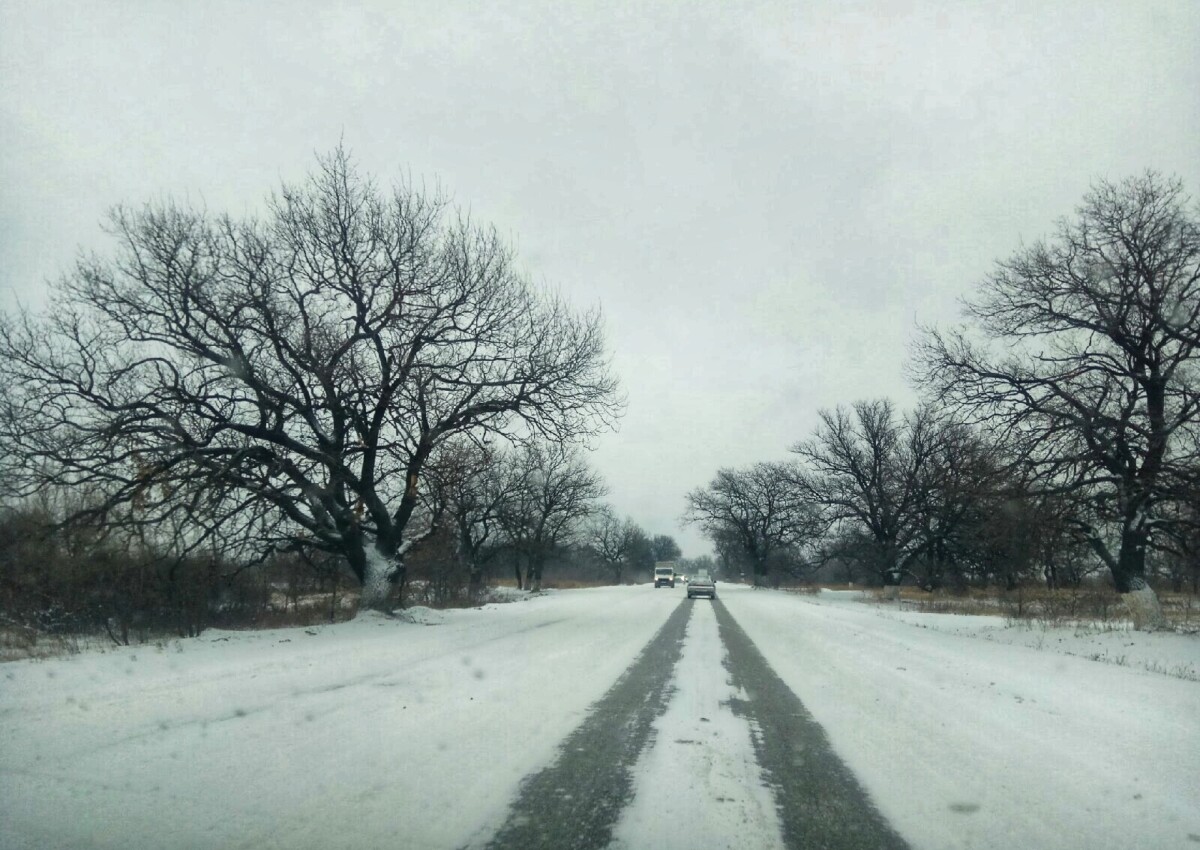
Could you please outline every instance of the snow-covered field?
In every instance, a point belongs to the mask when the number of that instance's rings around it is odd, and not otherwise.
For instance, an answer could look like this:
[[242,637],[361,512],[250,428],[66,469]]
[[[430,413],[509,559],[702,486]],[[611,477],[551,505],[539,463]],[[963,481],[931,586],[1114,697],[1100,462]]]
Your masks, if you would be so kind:
[[[557,746],[638,654],[683,594],[643,586],[557,592],[516,603],[462,611],[410,612],[409,622],[370,618],[330,627],[249,633],[207,633],[198,640],[0,665],[0,848],[150,847],[295,848],[375,847],[444,848],[483,844],[502,821],[521,778],[553,760]],[[803,700],[886,815],[915,848],[1163,848],[1200,846],[1200,682],[1173,675],[1200,668],[1200,638],[1185,636],[1014,629],[995,619],[907,613],[829,594],[812,598],[721,584],[722,600],[781,677]],[[698,671],[720,670],[705,601],[697,601],[663,728],[686,730],[695,706],[729,697]],[[696,767],[652,746],[642,755],[634,787],[687,787]],[[715,754],[714,783],[751,784],[756,772],[745,761],[747,739],[725,715],[705,715],[728,726],[729,751]],[[625,847],[639,821],[654,822],[634,798],[616,834]],[[763,806],[760,791],[743,788],[746,812]]]

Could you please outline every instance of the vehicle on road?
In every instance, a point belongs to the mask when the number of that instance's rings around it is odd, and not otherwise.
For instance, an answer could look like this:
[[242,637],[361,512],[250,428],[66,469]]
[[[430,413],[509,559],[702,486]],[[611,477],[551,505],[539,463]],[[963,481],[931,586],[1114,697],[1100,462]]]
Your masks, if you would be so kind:
[[673,588],[675,585],[675,574],[673,566],[656,566],[654,573],[654,587],[668,586]]
[[689,599],[699,596],[707,596],[711,599],[716,599],[715,581],[708,573],[700,572],[692,576],[688,586],[687,594]]

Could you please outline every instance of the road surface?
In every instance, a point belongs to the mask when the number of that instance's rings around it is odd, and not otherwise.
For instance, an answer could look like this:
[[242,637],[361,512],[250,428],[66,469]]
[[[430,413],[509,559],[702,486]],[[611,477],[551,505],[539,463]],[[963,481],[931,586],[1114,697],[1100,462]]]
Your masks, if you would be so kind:
[[638,658],[565,741],[555,763],[525,779],[507,821],[485,847],[491,850],[590,848],[811,848],[888,850],[908,847],[881,817],[855,779],[831,749],[825,735],[798,698],[781,681],[720,600],[689,600],[680,594],[680,602]]
[[1200,848],[1200,815],[1195,804],[1196,765],[1200,763],[1200,643],[1194,635],[1127,632],[1118,628],[1024,627],[1001,618],[922,614],[862,602],[855,593],[801,595],[720,584],[718,602],[685,600],[685,592],[640,585],[521,595],[518,602],[444,611],[413,608],[396,618],[368,616],[331,626],[239,632],[208,630],[199,638],[119,648],[94,645],[61,657],[0,664],[0,849],[123,850],[134,847],[240,850],[330,850],[519,847],[694,848],[899,847],[898,833],[915,850]]

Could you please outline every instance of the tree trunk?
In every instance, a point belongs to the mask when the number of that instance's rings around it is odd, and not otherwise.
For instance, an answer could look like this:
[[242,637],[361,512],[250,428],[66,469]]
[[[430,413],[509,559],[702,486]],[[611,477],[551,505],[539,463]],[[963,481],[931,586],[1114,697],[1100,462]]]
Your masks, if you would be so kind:
[[1164,614],[1156,593],[1150,585],[1143,579],[1134,580],[1134,586],[1122,594],[1122,598],[1125,603],[1135,629],[1142,631],[1151,631],[1169,628],[1169,624]]
[[883,584],[883,591],[882,598],[886,601],[897,601],[900,597],[900,588],[901,574],[899,570],[894,567],[889,567],[882,571],[881,576]]
[[756,556],[753,565],[754,580],[753,581],[755,587],[764,587],[768,586],[769,567],[765,556],[761,557]]
[[1145,554],[1147,539],[1146,533],[1138,529],[1125,528],[1122,535],[1120,548],[1116,562],[1111,569],[1115,587],[1120,594],[1128,593],[1145,583]]
[[1048,561],[1043,569],[1043,573],[1048,590],[1055,590],[1060,586],[1057,568],[1053,561]]
[[1145,579],[1145,554],[1148,534],[1140,528],[1126,528],[1122,536],[1120,552],[1111,570],[1115,587],[1125,603],[1135,629],[1148,631],[1169,628],[1156,593]]
[[377,545],[369,545],[365,547],[362,583],[359,611],[375,611],[389,614],[393,608],[393,595],[403,573],[403,561],[397,556],[388,554]]

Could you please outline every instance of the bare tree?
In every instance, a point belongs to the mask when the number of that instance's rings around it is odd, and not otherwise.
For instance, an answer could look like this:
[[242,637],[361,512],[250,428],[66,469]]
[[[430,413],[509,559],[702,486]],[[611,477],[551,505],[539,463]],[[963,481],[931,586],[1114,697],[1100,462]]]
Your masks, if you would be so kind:
[[905,576],[912,576],[925,589],[935,589],[951,575],[961,582],[976,546],[982,516],[1008,496],[1004,460],[997,448],[984,442],[967,427],[925,406],[900,418],[888,400],[857,401],[852,407],[819,412],[821,422],[813,436],[792,447],[801,460],[803,473],[798,479],[806,495],[821,508],[834,534],[823,549],[824,561],[839,564],[852,576],[860,566],[888,588],[896,588]]
[[682,556],[682,552],[675,540],[670,535],[662,534],[658,534],[653,536],[651,543],[654,553],[655,561],[674,561],[679,560]]
[[[514,473],[517,479],[511,497],[506,500],[500,517],[510,545],[517,557],[514,561],[518,586],[535,592],[540,590],[545,564],[556,549],[574,542],[583,522],[596,508],[596,502],[608,492],[599,475],[589,468],[575,449],[560,443],[528,444],[514,459]],[[522,560],[525,566],[524,579],[521,573]]]
[[405,185],[380,193],[339,148],[303,184],[287,186],[269,200],[266,219],[237,221],[169,204],[115,210],[110,222],[117,249],[112,258],[87,257],[55,290],[52,307],[43,318],[23,314],[0,321],[0,436],[21,461],[26,490],[53,484],[88,484],[104,492],[100,515],[141,498],[133,517],[147,524],[170,512],[188,510],[175,495],[182,486],[220,511],[209,534],[221,534],[225,524],[259,517],[272,532],[255,540],[263,549],[310,548],[340,554],[362,584],[362,607],[385,609],[414,539],[421,475],[437,447],[458,435],[490,433],[567,440],[596,432],[620,412],[616,381],[609,373],[599,314],[572,312],[562,301],[531,286],[518,274],[510,251],[495,233],[454,214],[440,197]]
[[595,512],[585,530],[585,536],[588,546],[609,572],[614,584],[621,584],[624,579],[625,570],[630,564],[641,530],[630,518],[620,519],[610,506],[605,505]]
[[689,506],[683,520],[697,525],[715,542],[734,543],[751,567],[756,585],[767,583],[772,560],[791,547],[804,546],[815,540],[825,526],[802,494],[797,482],[798,474],[794,465],[783,463],[759,463],[742,470],[722,469],[707,487],[695,489],[687,497]]
[[[792,450],[802,459],[804,474],[797,478],[809,500],[822,508],[830,525],[844,530],[852,525],[864,533],[844,538],[857,540],[856,553],[868,557],[867,566],[885,587],[897,587],[922,549],[919,514],[934,448],[934,421],[927,408],[903,421],[898,420],[891,402],[886,400],[855,402],[852,412],[842,408],[819,411],[821,423],[813,437],[796,444]],[[840,547],[844,555],[849,549]]]
[[454,533],[456,557],[462,561],[468,572],[469,594],[474,595],[482,589],[484,568],[498,549],[496,543],[501,531],[501,517],[507,501],[517,494],[520,481],[513,469],[512,458],[492,447],[464,441],[445,444],[428,466],[425,478],[425,491],[431,514],[442,517],[444,523],[452,527]]
[[[1025,501],[1026,492],[1010,474],[1011,460],[1000,445],[988,441],[963,424],[947,418],[933,417],[922,407],[910,420],[911,431],[909,453],[925,452],[927,456],[917,473],[914,551],[918,554],[911,567],[923,589],[932,590],[941,586],[949,579],[961,585],[974,567],[979,567],[973,556],[980,551],[979,541],[1000,514],[1010,514]],[[1011,588],[1028,571],[1029,561],[1020,546],[1010,546],[1005,555],[992,559],[992,574],[1000,573]],[[924,444],[919,450],[912,444]]]
[[1040,242],[999,263],[977,298],[965,304],[968,317],[982,336],[1003,346],[998,353],[962,331],[928,331],[920,345],[918,378],[929,391],[1018,442],[1041,487],[1086,493],[1091,515],[1080,519],[1094,552],[1108,567],[1118,592],[1130,594],[1136,620],[1153,625],[1163,622],[1156,597],[1145,581],[1147,546],[1169,520],[1163,510],[1197,461],[1195,447],[1182,437],[1200,413],[1200,226],[1179,182],[1151,173],[1116,184],[1101,182],[1086,196],[1075,220],[1061,222],[1053,242]]
[[635,525],[633,531],[627,558],[628,564],[628,572],[639,578],[643,577],[647,580],[652,579],[655,560],[652,544],[649,537],[640,526]]
[[1174,591],[1181,592],[1189,583],[1192,594],[1200,594],[1200,487],[1195,487],[1170,508],[1173,520],[1162,539],[1156,541],[1159,558],[1164,564]]

